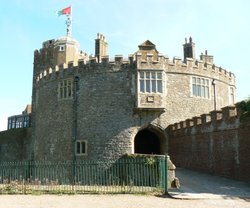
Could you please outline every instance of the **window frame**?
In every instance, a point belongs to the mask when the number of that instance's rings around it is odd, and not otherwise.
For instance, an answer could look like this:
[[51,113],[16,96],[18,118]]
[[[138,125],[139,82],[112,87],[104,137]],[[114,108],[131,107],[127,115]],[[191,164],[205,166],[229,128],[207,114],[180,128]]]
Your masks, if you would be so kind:
[[71,79],[62,79],[64,80],[60,80],[60,82],[58,84],[58,98],[59,100],[63,100],[72,99],[73,97],[73,80]]
[[163,84],[163,71],[157,70],[139,70],[137,75],[138,77],[138,91],[139,93],[158,94],[162,94],[164,93],[163,90],[164,89]]
[[[87,149],[88,144],[87,140],[76,140],[75,143],[75,155],[78,156],[83,156],[87,155],[87,151],[88,147]],[[85,144],[84,148],[85,146],[84,153],[82,150],[82,144],[83,142]],[[79,148],[80,147],[79,153],[78,150],[78,144],[80,144]]]
[[211,97],[211,92],[210,79],[208,78],[203,77],[199,76],[191,76],[191,93],[191,97],[206,99],[210,99]]
[[59,47],[58,51],[61,52],[65,51],[65,45],[59,45]]
[[235,101],[235,87],[231,86],[229,86],[229,105],[234,105]]

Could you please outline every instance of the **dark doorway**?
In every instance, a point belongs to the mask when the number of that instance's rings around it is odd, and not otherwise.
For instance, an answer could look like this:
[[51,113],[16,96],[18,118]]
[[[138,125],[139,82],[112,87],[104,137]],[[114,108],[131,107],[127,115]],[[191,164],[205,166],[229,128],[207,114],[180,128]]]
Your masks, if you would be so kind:
[[134,142],[134,151],[135,153],[146,154],[160,154],[160,141],[158,136],[154,133],[153,132],[146,129],[145,130],[139,131],[136,136]]

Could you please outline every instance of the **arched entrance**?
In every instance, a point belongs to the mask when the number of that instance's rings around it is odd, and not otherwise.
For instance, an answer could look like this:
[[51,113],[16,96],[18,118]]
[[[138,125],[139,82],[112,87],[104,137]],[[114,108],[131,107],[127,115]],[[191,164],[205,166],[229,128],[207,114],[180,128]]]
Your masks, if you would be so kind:
[[162,142],[160,141],[160,137],[154,132],[150,130],[146,129],[142,129],[144,130],[139,131],[135,137],[134,142],[134,153],[145,154],[164,154],[162,151],[163,148],[161,148]]

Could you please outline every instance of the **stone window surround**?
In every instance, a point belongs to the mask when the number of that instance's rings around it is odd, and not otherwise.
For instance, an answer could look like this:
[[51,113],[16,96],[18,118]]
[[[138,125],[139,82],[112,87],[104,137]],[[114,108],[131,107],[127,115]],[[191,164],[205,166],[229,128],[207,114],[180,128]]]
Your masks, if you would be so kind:
[[68,99],[72,99],[73,97],[73,80],[71,79],[63,79],[65,80],[61,80],[58,85],[58,99],[61,100]]
[[[210,80],[207,78],[206,78],[199,76],[191,76],[191,93],[191,97],[201,98],[206,99],[210,99],[211,95],[210,89],[211,91],[210,84]],[[195,83],[194,81],[195,79]]]
[[138,92],[143,93],[163,93],[163,71],[155,70],[141,70],[139,71],[138,72]]
[[234,105],[235,101],[235,88],[231,86],[229,86],[229,103],[230,105]]
[[60,52],[65,51],[65,45],[59,45],[59,50]]

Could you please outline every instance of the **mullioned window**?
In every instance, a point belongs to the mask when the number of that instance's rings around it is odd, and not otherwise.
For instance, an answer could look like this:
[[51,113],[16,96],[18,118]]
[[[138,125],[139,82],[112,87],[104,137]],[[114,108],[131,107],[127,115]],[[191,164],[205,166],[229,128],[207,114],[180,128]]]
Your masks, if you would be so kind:
[[210,94],[209,91],[210,93],[209,84],[209,79],[198,77],[192,77],[192,95],[196,97],[209,98],[210,98]]
[[72,80],[70,79],[66,79],[68,80],[63,80],[60,82],[59,83],[58,98],[61,99],[68,99],[72,98],[73,94],[73,87]]
[[143,93],[162,93],[163,89],[162,84],[162,72],[153,71],[142,71],[140,72],[139,73],[139,91]]
[[76,155],[87,155],[87,141],[85,140],[77,140],[76,143]]

